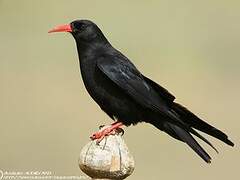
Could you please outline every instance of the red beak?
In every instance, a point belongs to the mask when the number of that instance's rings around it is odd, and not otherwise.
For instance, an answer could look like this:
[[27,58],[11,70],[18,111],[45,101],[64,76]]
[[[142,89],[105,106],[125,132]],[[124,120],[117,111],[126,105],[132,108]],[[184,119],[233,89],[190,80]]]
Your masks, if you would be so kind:
[[68,25],[61,25],[56,27],[49,31],[48,32],[48,33],[57,32],[72,32],[72,28],[71,28],[70,24],[66,24]]

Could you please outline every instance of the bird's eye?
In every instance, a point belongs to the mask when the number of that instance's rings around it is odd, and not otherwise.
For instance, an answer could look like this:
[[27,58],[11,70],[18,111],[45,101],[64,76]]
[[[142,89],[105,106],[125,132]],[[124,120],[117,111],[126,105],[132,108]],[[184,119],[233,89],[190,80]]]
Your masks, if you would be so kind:
[[76,29],[81,30],[85,29],[86,25],[82,23],[77,23],[74,25]]

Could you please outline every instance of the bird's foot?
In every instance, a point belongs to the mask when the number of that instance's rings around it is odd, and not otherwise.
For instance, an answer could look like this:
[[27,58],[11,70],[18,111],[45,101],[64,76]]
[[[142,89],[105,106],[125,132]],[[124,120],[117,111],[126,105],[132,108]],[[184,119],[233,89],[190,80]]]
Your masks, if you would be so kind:
[[119,128],[123,125],[121,122],[116,122],[112,124],[107,126],[100,126],[100,130],[92,135],[90,138],[93,140],[97,139],[97,143],[99,143],[103,140],[105,136],[113,135],[117,133],[121,133],[124,134],[124,133],[123,129]]

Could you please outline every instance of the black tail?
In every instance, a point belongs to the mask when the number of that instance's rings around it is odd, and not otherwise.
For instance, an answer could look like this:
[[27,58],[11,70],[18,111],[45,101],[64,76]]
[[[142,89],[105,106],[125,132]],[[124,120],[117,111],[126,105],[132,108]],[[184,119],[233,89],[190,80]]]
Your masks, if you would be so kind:
[[231,146],[234,146],[234,143],[229,140],[227,135],[221,131],[210,125],[199,118],[187,109],[181,105],[176,103],[173,103],[172,109],[179,115],[181,120],[186,124],[194,128],[210,135],[222,141]]
[[208,154],[198,143],[192,136],[191,134],[195,135],[196,136],[205,142],[209,145],[217,152],[218,152],[214,146],[206,139],[196,131],[193,129],[196,129],[206,133],[222,141],[231,146],[234,146],[233,142],[232,142],[228,139],[227,135],[200,119],[184,107],[179,104],[175,103],[173,103],[171,108],[172,108],[171,112],[169,113],[175,117],[177,121],[182,123],[176,123],[168,121],[162,122],[155,120],[152,124],[159,129],[164,131],[173,137],[188,144],[200,157],[208,163],[212,162],[211,161],[211,157]]
[[154,126],[161,130],[165,131],[167,133],[171,136],[186,143],[206,162],[209,163],[211,162],[211,158],[208,154],[198,143],[192,136],[190,133],[183,129],[179,127],[178,126],[168,122],[165,122],[163,125],[163,126],[159,124],[154,124]]

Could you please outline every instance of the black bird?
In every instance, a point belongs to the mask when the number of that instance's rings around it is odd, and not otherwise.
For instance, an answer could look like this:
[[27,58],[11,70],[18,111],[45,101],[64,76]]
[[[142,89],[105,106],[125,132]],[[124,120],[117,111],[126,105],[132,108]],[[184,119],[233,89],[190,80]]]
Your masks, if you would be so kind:
[[171,93],[161,86],[142,74],[127,57],[113,47],[96,24],[88,20],[77,20],[66,25],[58,26],[48,32],[68,32],[72,34],[75,39],[79,56],[81,73],[85,87],[90,95],[100,107],[111,119],[116,120],[111,126],[100,131],[92,135],[92,139],[101,139],[105,136],[110,134],[117,128],[123,125],[134,125],[140,122],[150,123],[160,130],[165,132],[176,139],[186,143],[204,160],[208,163],[211,163],[211,158],[208,154],[197,142],[192,135],[196,136],[205,142],[217,151],[209,141],[199,134],[196,130],[199,130],[220,140],[231,146],[235,145],[229,140],[227,135],[218,129],[205,122],[190,111],[178,103],[174,102],[175,98]]

